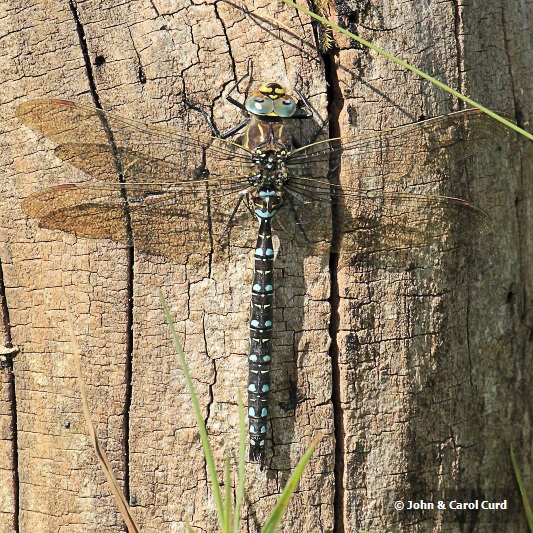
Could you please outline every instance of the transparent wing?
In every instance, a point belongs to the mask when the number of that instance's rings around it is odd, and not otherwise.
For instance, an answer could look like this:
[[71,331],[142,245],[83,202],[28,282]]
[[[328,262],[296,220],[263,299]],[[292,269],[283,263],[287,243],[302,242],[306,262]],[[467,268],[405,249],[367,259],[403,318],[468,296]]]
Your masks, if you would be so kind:
[[22,122],[57,143],[56,156],[105,183],[90,183],[62,185],[37,192],[24,201],[23,210],[30,217],[38,218],[41,227],[66,231],[84,237],[113,239],[152,254],[190,261],[190,253],[204,261],[207,255],[222,247],[220,240],[226,226],[240,224],[244,231],[240,240],[247,240],[247,218],[235,211],[240,195],[248,186],[244,172],[250,157],[248,151],[236,144],[201,134],[151,126],[91,107],[60,100],[29,101],[18,108],[17,113]]
[[[288,197],[279,223],[285,228],[289,228],[288,233],[292,239],[297,239],[303,245],[312,247],[324,242],[332,243],[332,251],[339,253],[370,252],[407,249],[412,247],[436,244],[449,247],[471,243],[475,238],[488,232],[490,228],[490,217],[484,211],[461,199],[432,195],[422,195],[380,190],[366,190],[332,185],[326,181],[309,178],[293,178],[285,187]],[[336,213],[332,218],[330,205]]]
[[158,183],[147,184],[136,183],[67,184],[44,189],[33,194],[24,201],[22,207],[25,214],[39,220],[40,227],[71,232],[81,237],[110,239],[132,246],[151,254],[163,256],[189,263],[193,260],[204,263],[208,254],[222,252],[227,248],[228,242],[224,238],[232,227],[238,226],[239,239],[232,246],[248,247],[256,236],[255,222],[239,200],[245,192],[241,191],[239,180],[226,179],[185,182],[183,187],[178,184]]
[[[490,217],[483,211],[461,199],[432,195],[412,194],[405,190],[419,183],[429,183],[436,181],[433,173],[507,137],[509,129],[477,110],[467,110],[388,130],[364,134],[360,136],[322,141],[293,151],[289,157],[289,164],[294,175],[285,187],[288,194],[287,209],[279,221],[287,234],[300,242],[300,246],[313,245],[320,242],[333,242],[333,252],[351,253],[401,250],[428,245],[451,246],[467,244],[490,229]],[[330,169],[338,170],[341,185],[331,185],[327,179],[314,179],[318,175],[327,175],[321,163],[328,163]],[[334,206],[334,219],[329,215],[326,206]]]
[[[116,162],[120,160],[120,170],[119,174],[123,181],[127,182],[132,181],[140,183],[166,182],[170,183],[178,181],[179,174],[181,170],[180,166],[145,154],[122,148],[113,149],[109,145],[101,144],[75,143],[69,143],[56,147],[55,155],[69,164],[102,181],[117,182],[117,173]],[[201,176],[196,179],[201,181]]]
[[[81,168],[80,161],[84,160],[85,170],[99,177],[104,163],[109,165],[104,174],[115,173],[114,181],[119,181],[118,176],[123,174],[131,163],[129,157],[132,152],[136,154],[138,166],[142,164],[139,158],[143,156],[151,163],[143,167],[143,181],[161,181],[162,174],[175,181],[195,180],[204,177],[207,168],[211,176],[241,175],[250,161],[250,152],[238,144],[207,135],[170,128],[152,126],[89,106],[63,100],[37,100],[27,102],[18,107],[17,116],[26,125],[57,143],[57,155]],[[87,144],[108,148],[106,153],[102,148],[96,155],[105,154],[106,160],[99,161],[94,154],[87,153]]]
[[420,183],[420,178],[426,177],[491,145],[506,138],[510,129],[480,111],[471,109],[445,115],[420,122],[382,131],[368,133],[352,137],[330,139],[305,146],[292,152],[289,157],[289,165],[293,167],[295,175],[317,177],[316,169],[321,162],[332,161],[334,167],[340,171],[340,182],[360,189],[393,188]]

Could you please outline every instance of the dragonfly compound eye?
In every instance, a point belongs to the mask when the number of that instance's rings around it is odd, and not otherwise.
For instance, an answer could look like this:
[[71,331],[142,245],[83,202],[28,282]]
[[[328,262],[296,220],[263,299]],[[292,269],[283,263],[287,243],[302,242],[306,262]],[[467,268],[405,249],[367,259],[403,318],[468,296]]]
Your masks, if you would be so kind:
[[284,118],[288,118],[294,115],[297,109],[297,105],[294,99],[290,96],[286,96],[279,99],[274,102],[274,111],[277,116]]
[[248,112],[255,115],[268,115],[273,112],[274,108],[274,101],[260,93],[254,93],[246,100],[245,107]]

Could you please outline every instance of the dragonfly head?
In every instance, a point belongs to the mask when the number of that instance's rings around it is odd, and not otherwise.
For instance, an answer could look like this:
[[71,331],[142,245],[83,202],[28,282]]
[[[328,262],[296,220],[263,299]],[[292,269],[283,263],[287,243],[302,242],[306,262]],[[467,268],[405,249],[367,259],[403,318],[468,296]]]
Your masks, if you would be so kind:
[[296,100],[292,97],[286,94],[285,88],[277,82],[267,82],[262,84],[256,92],[252,93],[245,103],[246,110],[253,115],[261,117],[285,118],[289,118],[295,114],[298,106]]

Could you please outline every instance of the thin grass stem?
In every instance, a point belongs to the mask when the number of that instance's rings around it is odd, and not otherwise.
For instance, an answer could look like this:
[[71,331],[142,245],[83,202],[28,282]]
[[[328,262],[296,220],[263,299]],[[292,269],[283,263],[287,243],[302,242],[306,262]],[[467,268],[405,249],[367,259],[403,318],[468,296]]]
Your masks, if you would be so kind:
[[523,502],[524,509],[529,527],[531,532],[533,533],[533,512],[525,489],[516,460],[512,444],[510,450],[512,464],[522,498]]
[[224,477],[225,489],[225,521],[223,531],[223,533],[231,533],[231,520],[232,516],[231,509],[232,508],[231,501],[231,480],[230,457],[229,451],[230,450],[226,449],[225,454],[225,473]]
[[206,429],[198,400],[185,358],[184,353],[177,335],[172,318],[161,290],[159,290],[159,296],[167,322],[171,331],[175,347],[178,353],[185,377],[189,393],[190,394],[198,426],[209,474],[212,484],[219,520],[219,524],[222,531],[225,523],[225,511],[213,458],[210,448]]
[[238,533],[239,527],[241,509],[244,496],[246,449],[246,438],[245,415],[244,407],[240,390],[237,393],[239,420],[239,459],[237,477],[237,489],[234,520],[233,527],[233,533]]
[[422,71],[371,43],[358,36],[301,6],[290,0],[282,0],[287,4],[328,26],[371,49],[427,80],[464,101],[521,134],[530,140],[533,140],[533,135],[520,127],[494,112],[436,79]]
[[261,531],[261,533],[273,533],[279,524],[285,512],[306,466],[316,447],[322,438],[322,436],[318,436],[313,442],[299,462],[293,473],[287,482],[282,493],[271,514],[265,525]]

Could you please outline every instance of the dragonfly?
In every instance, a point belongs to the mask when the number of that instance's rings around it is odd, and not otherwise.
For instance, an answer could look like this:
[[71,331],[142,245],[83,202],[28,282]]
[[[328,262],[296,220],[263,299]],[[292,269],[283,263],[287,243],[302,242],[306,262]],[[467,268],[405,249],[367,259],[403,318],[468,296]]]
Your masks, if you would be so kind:
[[[462,245],[490,230],[489,214],[461,198],[413,193],[409,185],[430,182],[439,171],[506,137],[508,130],[477,110],[460,111],[400,127],[352,136],[322,139],[317,136],[301,147],[292,131],[296,120],[309,120],[315,115],[308,101],[297,88],[293,97],[279,82],[265,82],[241,102],[231,95],[243,78],[228,93],[227,100],[244,113],[244,120],[221,136],[210,121],[211,134],[150,125],[97,108],[64,100],[36,100],[23,103],[16,112],[22,123],[56,143],[55,156],[96,179],[83,182],[62,184],[37,191],[22,201],[23,213],[39,220],[39,227],[70,232],[85,238],[111,239],[147,253],[193,264],[204,263],[234,247],[250,250],[255,242],[251,297],[248,387],[249,460],[265,467],[273,330],[275,233],[312,255],[325,243],[333,254],[404,250],[426,245],[449,246]],[[341,215],[330,217],[316,216],[326,208]]]

